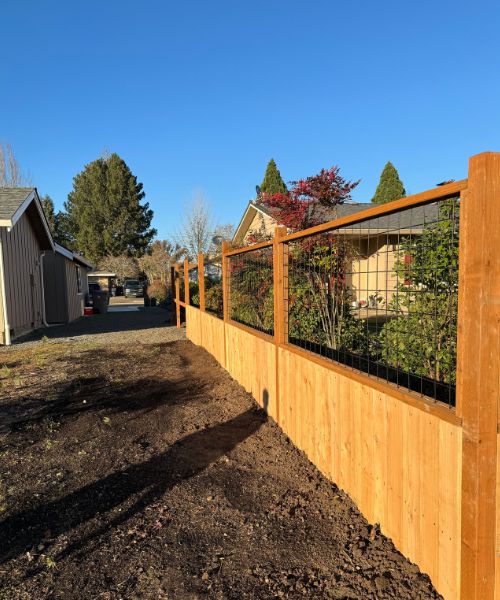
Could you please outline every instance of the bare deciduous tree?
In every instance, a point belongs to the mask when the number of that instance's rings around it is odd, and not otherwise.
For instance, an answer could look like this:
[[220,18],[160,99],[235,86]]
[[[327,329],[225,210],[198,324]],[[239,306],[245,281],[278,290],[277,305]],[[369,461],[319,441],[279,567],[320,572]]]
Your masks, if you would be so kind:
[[109,271],[116,274],[118,283],[122,284],[126,278],[134,278],[139,275],[140,271],[137,261],[135,258],[125,255],[121,255],[115,256],[109,255],[104,257],[99,261],[98,266],[99,269]]
[[181,247],[185,248],[185,254],[191,260],[196,260],[198,254],[202,253],[208,256],[220,254],[222,241],[229,241],[233,238],[234,227],[230,224],[220,224],[216,225],[209,208],[201,192],[197,192],[192,203],[187,209],[185,213],[180,232],[176,236],[176,243]]
[[214,229],[213,219],[207,204],[202,193],[198,192],[195,196],[191,205],[186,210],[180,232],[176,236],[176,241],[178,245],[186,249],[187,258],[194,261],[199,253],[207,253],[209,252]]
[[20,166],[9,143],[0,143],[0,187],[26,187],[31,185],[31,179],[27,175],[22,173]]
[[151,246],[150,251],[142,257],[138,259],[139,267],[145,274],[150,282],[159,281],[166,284],[169,279],[171,266],[185,255],[185,249],[177,244],[173,244],[167,240],[156,240]]

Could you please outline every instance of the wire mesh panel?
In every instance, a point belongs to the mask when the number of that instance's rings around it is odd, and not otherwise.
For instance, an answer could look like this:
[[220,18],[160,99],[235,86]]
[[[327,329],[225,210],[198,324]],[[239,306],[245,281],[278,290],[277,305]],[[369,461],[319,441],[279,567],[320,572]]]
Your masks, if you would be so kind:
[[229,314],[231,319],[273,336],[274,330],[273,261],[273,248],[270,246],[234,256],[229,257]]
[[185,283],[184,272],[184,268],[182,265],[179,269],[178,273],[179,287],[179,292],[180,300],[183,301],[185,300]]
[[198,267],[194,267],[189,270],[189,285],[190,297],[189,295],[190,305],[191,305],[199,308],[200,304],[199,278],[199,271]]
[[223,319],[223,300],[222,277],[222,257],[216,257],[209,260],[205,261],[204,269],[205,283],[205,310],[213,314],[219,318]]
[[289,342],[305,349],[446,403],[451,406],[455,404],[458,267],[459,198],[417,207],[288,242],[288,293],[287,314]]

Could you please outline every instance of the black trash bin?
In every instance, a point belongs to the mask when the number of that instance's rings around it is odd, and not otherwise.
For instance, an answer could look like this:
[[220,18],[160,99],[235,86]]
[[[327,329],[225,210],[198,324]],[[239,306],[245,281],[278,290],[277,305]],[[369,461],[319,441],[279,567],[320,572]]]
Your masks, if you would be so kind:
[[93,312],[99,314],[103,314],[107,313],[108,307],[108,292],[104,291],[92,291],[93,307]]

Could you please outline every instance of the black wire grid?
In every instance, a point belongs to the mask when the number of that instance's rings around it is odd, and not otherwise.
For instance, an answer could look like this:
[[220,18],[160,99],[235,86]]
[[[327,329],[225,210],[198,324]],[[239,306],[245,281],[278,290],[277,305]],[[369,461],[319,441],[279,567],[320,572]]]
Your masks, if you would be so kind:
[[410,390],[454,406],[455,402],[458,268],[459,198],[408,209],[319,234],[288,242],[288,302],[285,308],[289,343]]
[[199,308],[200,304],[199,283],[199,271],[198,267],[195,267],[189,270],[190,304],[190,305]]
[[222,278],[222,256],[218,256],[205,261],[204,267],[205,287],[205,310],[221,319],[223,318],[223,301]]
[[228,277],[229,315],[231,319],[270,335],[274,335],[273,256],[273,247],[269,246],[262,249],[258,249],[228,257]]

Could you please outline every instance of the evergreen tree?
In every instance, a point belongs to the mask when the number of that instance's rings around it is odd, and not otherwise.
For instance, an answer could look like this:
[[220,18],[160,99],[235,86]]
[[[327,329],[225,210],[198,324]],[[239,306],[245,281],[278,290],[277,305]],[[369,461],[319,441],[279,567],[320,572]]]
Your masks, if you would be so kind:
[[403,184],[399,177],[398,171],[391,162],[387,162],[383,170],[374,196],[371,201],[374,203],[381,204],[396,200],[406,196],[406,192]]
[[65,231],[74,241],[76,248],[91,260],[97,262],[103,257],[108,255],[117,256],[124,254],[138,258],[144,254],[156,232],[150,227],[153,215],[148,203],[140,204],[144,197],[143,186],[132,173],[127,165],[117,154],[113,153],[100,158],[85,166],[84,170],[75,176],[72,189],[65,204],[67,215],[67,227]]
[[287,194],[288,190],[286,185],[282,178],[273,158],[268,163],[263,181],[260,187],[260,193],[272,195],[275,194]]
[[47,222],[50,230],[53,236],[55,229],[55,218],[54,205],[53,201],[49,195],[46,195],[42,197],[41,196],[40,200]]
[[61,211],[55,212],[53,201],[49,195],[46,195],[40,198],[42,206],[50,231],[55,242],[68,248],[69,249],[74,249],[74,241],[68,231],[68,219],[67,214]]

